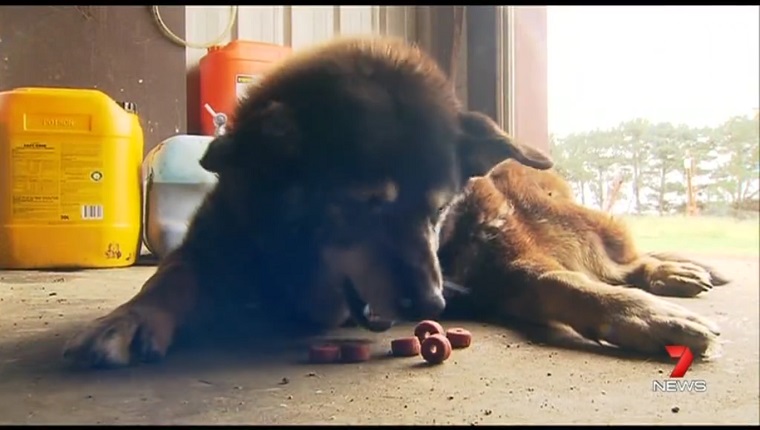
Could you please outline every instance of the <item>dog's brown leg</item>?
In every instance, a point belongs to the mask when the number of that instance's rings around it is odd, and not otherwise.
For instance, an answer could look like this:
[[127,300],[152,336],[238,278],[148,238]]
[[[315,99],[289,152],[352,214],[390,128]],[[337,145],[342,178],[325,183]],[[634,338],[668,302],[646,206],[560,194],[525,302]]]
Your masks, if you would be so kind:
[[708,266],[686,258],[663,253],[650,253],[643,255],[628,266],[626,282],[636,287],[660,296],[687,297],[694,297],[704,292],[710,291],[714,286],[721,286],[726,284],[730,281],[714,269]]
[[710,290],[715,286],[725,285],[730,281],[710,267],[686,258],[664,253],[641,253],[637,251],[630,230],[620,221],[593,210],[576,207],[575,210],[582,214],[582,218],[591,222],[602,240],[607,260],[603,265],[605,270],[597,270],[596,276],[613,284],[624,283],[660,296],[693,297]]
[[513,316],[538,323],[557,322],[566,324],[585,337],[597,341],[603,340],[622,348],[647,353],[663,353],[666,345],[676,344],[688,346],[696,353],[705,353],[716,341],[718,329],[714,323],[684,308],[640,290],[620,288],[594,280],[582,273],[566,271],[550,271],[535,277],[524,286],[519,295],[507,301],[507,311]]
[[64,357],[69,358],[79,365],[105,367],[123,366],[139,361],[149,361],[163,357],[171,344],[176,330],[195,312],[198,302],[199,288],[194,274],[179,251],[166,257],[160,264],[155,274],[148,279],[136,296],[107,315],[92,322],[88,327],[68,341],[64,349]]

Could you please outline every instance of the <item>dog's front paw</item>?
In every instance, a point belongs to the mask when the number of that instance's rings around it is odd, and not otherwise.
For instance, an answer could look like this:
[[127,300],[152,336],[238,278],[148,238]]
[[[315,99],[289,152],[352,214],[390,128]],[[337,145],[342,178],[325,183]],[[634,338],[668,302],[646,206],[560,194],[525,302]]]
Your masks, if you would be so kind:
[[619,308],[615,314],[611,315],[600,331],[600,337],[604,340],[623,348],[648,353],[664,353],[666,345],[681,345],[689,347],[694,354],[704,356],[714,354],[719,328],[715,323],[680,306],[642,291],[627,290]]
[[64,348],[64,357],[81,366],[90,367],[114,367],[125,366],[140,361],[153,361],[161,358],[165,355],[172,340],[175,324],[173,318],[167,313],[155,308],[127,307],[118,308],[113,312],[90,323],[89,326],[68,341]]
[[713,285],[710,273],[702,267],[689,262],[669,262],[662,262],[650,275],[649,280],[650,291],[654,294],[662,296],[683,297],[694,297],[704,292],[710,291],[713,287]]

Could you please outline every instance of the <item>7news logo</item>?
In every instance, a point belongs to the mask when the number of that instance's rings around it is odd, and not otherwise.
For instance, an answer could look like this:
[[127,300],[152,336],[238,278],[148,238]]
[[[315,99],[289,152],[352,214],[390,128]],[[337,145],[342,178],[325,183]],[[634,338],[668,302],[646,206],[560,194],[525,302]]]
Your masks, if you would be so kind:
[[653,380],[653,391],[658,392],[697,392],[701,393],[707,391],[707,385],[705,380],[688,380],[682,379],[691,365],[694,359],[693,354],[688,347],[680,345],[670,345],[665,347],[671,358],[679,359],[670,375],[671,379],[663,380]]

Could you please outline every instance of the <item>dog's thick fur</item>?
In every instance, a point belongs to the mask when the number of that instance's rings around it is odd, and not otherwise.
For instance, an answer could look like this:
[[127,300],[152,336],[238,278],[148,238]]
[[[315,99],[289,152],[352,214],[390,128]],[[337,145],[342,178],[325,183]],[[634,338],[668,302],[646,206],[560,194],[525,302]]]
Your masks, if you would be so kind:
[[[226,313],[244,310],[242,305],[254,301],[272,318],[286,318],[329,330],[352,318],[367,328],[379,330],[360,309],[362,305],[383,317],[411,320],[438,316],[444,309],[442,274],[472,292],[450,297],[449,309],[464,309],[475,319],[510,316],[541,323],[556,321],[567,324],[587,337],[646,352],[658,352],[668,343],[684,344],[703,352],[714,339],[712,323],[650,294],[695,295],[725,281],[708,269],[686,260],[637,254],[625,228],[604,215],[575,205],[569,186],[552,172],[540,173],[553,165],[547,155],[513,141],[483,114],[462,110],[448,81],[430,57],[403,42],[385,39],[341,39],[291,56],[268,74],[241,105],[227,134],[213,141],[200,164],[219,176],[219,182],[200,207],[181,246],[165,258],[137,295],[69,340],[64,355],[84,365],[125,365],[165,355],[180,328]],[[620,287],[629,283],[650,292]]]
[[445,277],[470,289],[470,294],[450,300],[449,312],[464,312],[458,316],[493,319],[504,317],[540,324],[559,323],[568,326],[587,339],[609,343],[625,349],[651,354],[663,354],[666,345],[687,345],[697,354],[709,354],[718,334],[717,326],[707,319],[656,296],[694,297],[716,286],[727,284],[728,280],[705,265],[672,255],[639,253],[625,224],[609,215],[577,204],[567,183],[554,170],[536,170],[506,159],[484,176],[470,179],[463,193],[448,208],[441,230],[439,257]]
[[539,169],[553,166],[547,155],[514,142],[487,116],[462,109],[448,80],[434,61],[417,48],[392,38],[345,38],[294,54],[269,72],[240,105],[227,134],[212,141],[200,164],[220,178],[197,212],[180,247],[161,262],[157,270],[134,298],[95,322],[68,342],[64,354],[85,365],[121,365],[165,355],[178,329],[254,301],[267,314],[326,328],[338,326],[351,317],[371,330],[387,329],[388,325],[372,323],[372,319],[391,320],[436,317],[444,308],[441,272],[438,263],[436,225],[440,211],[470,177],[483,174],[503,159],[512,158]]

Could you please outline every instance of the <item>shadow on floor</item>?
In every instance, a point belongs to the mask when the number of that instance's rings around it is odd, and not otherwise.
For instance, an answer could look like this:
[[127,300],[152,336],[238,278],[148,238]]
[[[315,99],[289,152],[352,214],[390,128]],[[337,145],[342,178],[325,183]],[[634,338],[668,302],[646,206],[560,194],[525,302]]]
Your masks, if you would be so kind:
[[[342,328],[329,335],[317,335],[296,327],[276,327],[253,319],[238,319],[200,330],[196,329],[180,334],[165,360],[155,363],[144,363],[129,368],[115,369],[79,369],[64,361],[61,354],[65,341],[81,328],[83,323],[69,323],[58,328],[55,333],[33,334],[0,341],[0,357],[4,357],[0,369],[0,380],[7,382],[32,379],[37,380],[51,378],[80,382],[91,379],[118,381],[122,378],[152,378],[159,376],[206,373],[218,370],[233,372],[254,367],[264,368],[306,364],[307,350],[310,343],[336,338],[364,338],[367,333],[357,328]],[[668,356],[659,357],[643,356],[582,339],[571,331],[556,327],[547,327],[509,322],[508,329],[496,328],[510,333],[504,341],[509,344],[516,340],[544,347],[578,351],[626,360],[673,362]],[[387,351],[381,351],[376,354],[381,358],[387,356]],[[462,323],[462,326],[472,326],[472,323]],[[415,363],[414,367],[426,366]]]

